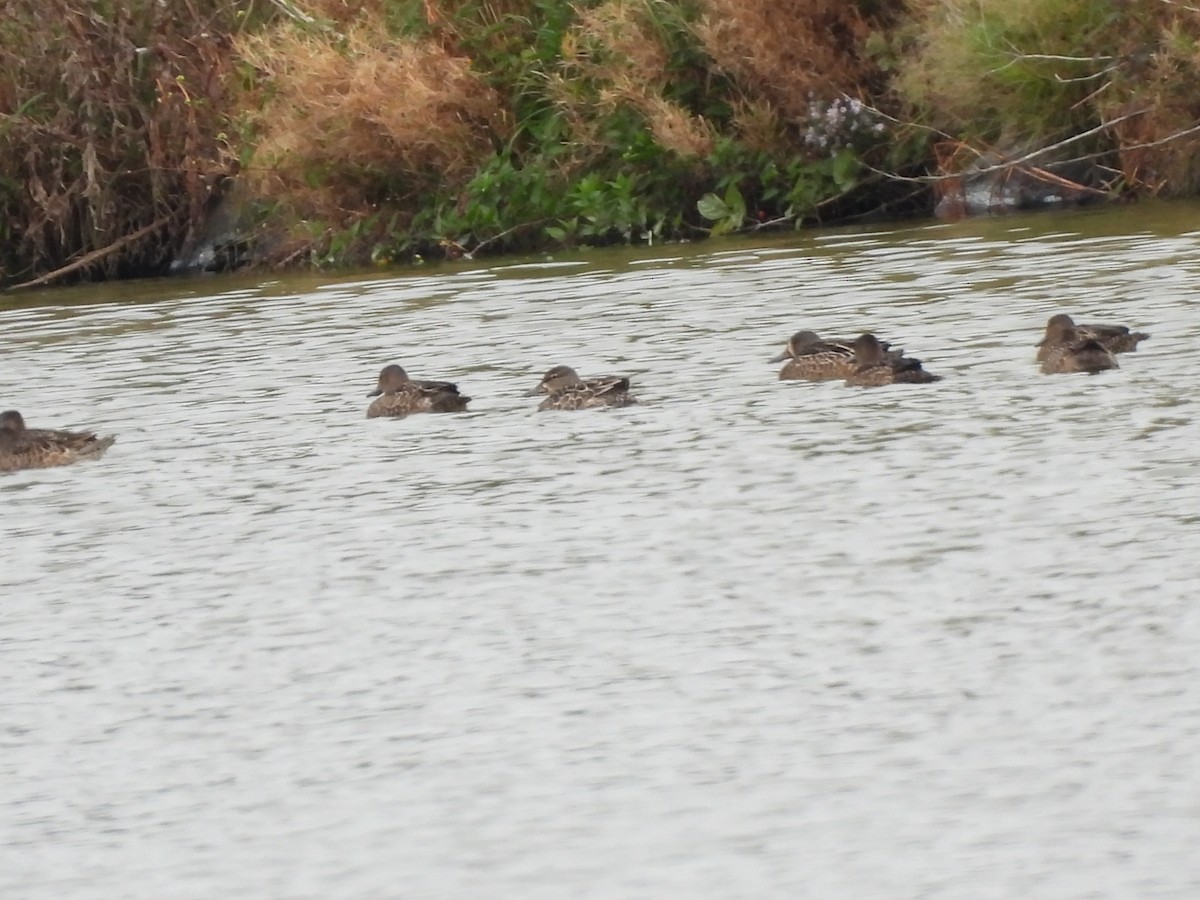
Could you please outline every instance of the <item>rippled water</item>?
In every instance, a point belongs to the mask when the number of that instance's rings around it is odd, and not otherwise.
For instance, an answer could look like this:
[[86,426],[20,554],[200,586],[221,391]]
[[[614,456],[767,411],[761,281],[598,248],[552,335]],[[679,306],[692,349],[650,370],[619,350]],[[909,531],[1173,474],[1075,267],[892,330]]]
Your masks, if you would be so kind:
[[[1200,484],[1192,350],[1200,339],[1197,207],[1150,208],[721,243],[338,280],[158,282],[43,294],[1,313],[0,402],[38,425],[118,432],[117,445],[99,462],[0,477],[0,751],[0,895],[16,897],[857,897],[1200,897],[1200,614]],[[841,337],[870,327],[947,377],[939,385],[872,389],[778,381],[768,359],[801,326]],[[1065,308],[1081,319],[1128,322],[1154,337],[1100,377],[1038,375],[1031,358],[1046,317]],[[632,376],[643,405],[619,411],[537,414],[525,392],[552,363]],[[418,377],[454,378],[475,399],[467,415],[365,420],[377,369],[394,360]]]

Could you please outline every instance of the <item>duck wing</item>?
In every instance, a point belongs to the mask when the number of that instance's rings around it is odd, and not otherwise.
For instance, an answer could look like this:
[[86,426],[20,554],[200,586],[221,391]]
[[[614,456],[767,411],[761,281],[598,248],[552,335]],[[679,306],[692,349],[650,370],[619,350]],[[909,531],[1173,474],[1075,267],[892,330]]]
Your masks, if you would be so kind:
[[1117,337],[1128,335],[1131,330],[1126,326],[1103,324],[1085,324],[1076,326],[1076,329],[1084,339],[1102,340]]
[[416,385],[423,393],[448,393],[456,395],[460,393],[457,384],[444,381],[426,380],[410,381],[410,383]]
[[94,449],[103,442],[105,447],[112,443],[112,438],[99,439],[93,432],[76,432],[42,429],[27,429],[17,437],[18,442],[31,450],[40,451],[71,451],[76,452]]
[[588,380],[585,383],[585,388],[593,394],[599,396],[606,394],[627,392],[630,387],[630,378],[620,376],[605,376]]

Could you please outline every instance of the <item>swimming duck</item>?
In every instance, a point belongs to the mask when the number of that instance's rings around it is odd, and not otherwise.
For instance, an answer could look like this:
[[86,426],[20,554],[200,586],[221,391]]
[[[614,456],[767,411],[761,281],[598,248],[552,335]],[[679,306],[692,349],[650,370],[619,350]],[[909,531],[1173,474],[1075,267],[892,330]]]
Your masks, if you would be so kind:
[[1136,350],[1138,343],[1150,337],[1149,333],[1133,332],[1126,326],[1085,324],[1076,325],[1068,314],[1056,314],[1048,320],[1044,337],[1039,343],[1037,357],[1038,361],[1043,361],[1056,345],[1092,340],[1100,344],[1112,354]]
[[99,457],[114,443],[115,436],[98,437],[92,432],[75,432],[40,429],[28,429],[20,413],[13,409],[0,414],[0,473],[24,469],[54,467]]
[[803,380],[820,381],[845,378],[852,374],[856,367],[852,349],[849,345],[836,341],[823,341],[815,332],[805,330],[794,333],[781,353],[771,358],[770,362],[787,361],[778,374],[780,380]]
[[463,412],[471,398],[461,395],[456,384],[450,382],[411,380],[401,366],[393,364],[385,367],[380,372],[377,388],[366,396],[376,397],[367,410],[367,418],[386,416],[400,417],[423,412]]
[[[778,379],[796,379],[817,381],[849,378],[859,368],[854,356],[853,340],[823,340],[815,332],[804,330],[793,334],[782,352],[769,361],[773,362],[788,361],[779,372]],[[880,346],[888,358],[900,358],[904,351],[890,349],[890,344],[881,341]]]
[[525,396],[533,396],[544,393],[548,395],[538,407],[538,411],[551,410],[569,410],[606,407],[623,407],[637,403],[636,398],[629,393],[630,381],[628,377],[610,376],[582,379],[573,368],[560,364],[548,370],[536,387],[527,392]]
[[925,372],[919,359],[900,356],[888,356],[882,343],[873,334],[865,333],[854,341],[854,354],[857,365],[856,369],[846,380],[846,384],[856,386],[879,386],[897,383],[923,384],[940,381],[942,377]]
[[1057,374],[1083,372],[1094,375],[1101,371],[1118,368],[1118,364],[1113,353],[1099,341],[1093,338],[1084,338],[1081,332],[1073,327],[1067,326],[1062,329],[1057,329],[1055,342],[1040,349],[1041,369],[1044,374]]

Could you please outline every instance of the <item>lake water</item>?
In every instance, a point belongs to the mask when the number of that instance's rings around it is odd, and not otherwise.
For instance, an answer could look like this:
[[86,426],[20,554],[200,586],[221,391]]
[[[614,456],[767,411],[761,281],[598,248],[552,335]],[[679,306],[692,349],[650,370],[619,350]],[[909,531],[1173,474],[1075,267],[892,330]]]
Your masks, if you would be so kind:
[[[98,462],[0,476],[0,896],[30,898],[1194,898],[1200,895],[1200,495],[1194,349],[1200,340],[1200,206],[1149,205],[1086,213],[815,233],[341,277],[134,282],[10,297],[0,315],[0,408],[19,408],[31,425],[116,432],[117,444]],[[937,385],[863,389],[779,380],[769,358],[803,327],[840,338],[871,328],[946,378]],[[1099,377],[1039,375],[1032,357],[1048,315],[1133,324],[1154,337]],[[366,420],[366,394],[389,361],[418,377],[454,379],[474,399],[469,414]],[[524,392],[557,362],[590,374],[630,374],[641,405],[622,410],[540,414]]]

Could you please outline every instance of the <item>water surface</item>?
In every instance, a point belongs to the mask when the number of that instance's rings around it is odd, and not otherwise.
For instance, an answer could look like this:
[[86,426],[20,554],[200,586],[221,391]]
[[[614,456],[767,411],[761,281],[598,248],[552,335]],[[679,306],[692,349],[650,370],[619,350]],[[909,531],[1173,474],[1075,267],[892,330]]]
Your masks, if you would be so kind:
[[[21,296],[1,314],[0,407],[20,409],[32,425],[116,431],[119,440],[100,462],[0,477],[0,655],[0,895],[28,897],[946,897],[1194,897],[1200,894],[1200,652],[1200,493],[1191,352],[1200,338],[1197,207],[1160,205],[1091,213],[820,233],[340,277],[146,282]],[[939,385],[872,389],[778,381],[768,359],[801,327],[840,337],[872,329],[946,377]],[[1123,321],[1154,337],[1098,377],[1038,375],[1032,356],[1047,316],[1065,309],[1085,321]],[[618,411],[540,414],[523,394],[554,363],[631,376],[642,405]],[[417,377],[452,378],[474,399],[466,415],[365,420],[378,368],[395,360]]]

